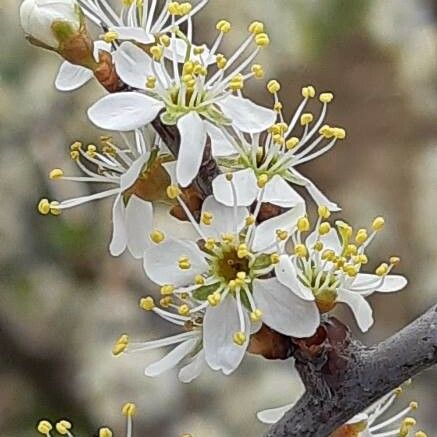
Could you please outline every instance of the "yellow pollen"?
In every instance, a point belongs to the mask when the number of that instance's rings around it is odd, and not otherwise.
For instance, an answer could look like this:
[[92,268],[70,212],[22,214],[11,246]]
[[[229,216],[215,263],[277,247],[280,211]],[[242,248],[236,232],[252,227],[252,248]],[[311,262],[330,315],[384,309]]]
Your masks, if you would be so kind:
[[334,128],[330,127],[329,125],[325,124],[319,130],[319,134],[323,136],[324,138],[329,139],[335,136],[335,133]]
[[122,334],[118,340],[117,340],[112,349],[112,354],[117,357],[124,353],[127,348],[129,343],[129,339],[128,335],[124,334],[123,335]]
[[226,66],[228,61],[226,57],[222,54],[217,54],[216,57],[216,64],[219,69],[224,69]]
[[310,86],[303,87],[302,90],[302,96],[305,98],[314,98],[316,93],[315,89],[313,86],[309,85]]
[[274,111],[278,112],[279,113],[281,112],[283,108],[283,104],[281,102],[277,101],[278,102],[275,102],[273,107]]
[[143,310],[150,311],[154,309],[155,308],[155,304],[154,300],[150,295],[149,297],[143,298],[140,301],[140,306]]
[[53,169],[49,174],[49,178],[53,180],[56,179],[60,178],[65,175],[62,169],[56,168],[58,169]]
[[237,91],[243,89],[244,85],[244,77],[242,74],[238,74],[230,80],[229,84],[229,88],[233,91]]
[[361,245],[362,244],[366,241],[367,241],[368,237],[367,230],[365,229],[359,229],[355,238],[356,243]]
[[387,274],[388,272],[389,267],[386,263],[382,263],[375,271],[376,275],[381,276],[381,277]]
[[254,64],[253,66],[252,64],[251,70],[254,75],[255,78],[259,79],[263,78],[265,73],[264,70],[263,66],[259,64]]
[[269,36],[265,33],[260,33],[256,35],[255,40],[256,45],[257,45],[260,47],[266,47],[269,45],[270,41]]
[[[204,53],[205,49],[206,48],[202,47],[198,46],[193,49],[193,53],[196,55],[200,55]],[[201,71],[202,74],[203,72],[203,66],[200,71]]]
[[176,199],[177,197],[181,195],[181,190],[175,185],[170,185],[169,187],[168,185],[166,192],[168,197],[172,200]]
[[43,420],[38,423],[37,430],[40,433],[46,435],[48,435],[53,428],[52,424],[46,420]]
[[168,5],[168,11],[170,15],[175,15],[173,16],[180,15],[180,6],[179,2],[175,2],[170,2]]
[[190,3],[186,2],[185,2],[180,5],[180,7],[179,12],[181,16],[185,16],[189,14],[190,13],[192,9],[192,5]]
[[71,160],[75,161],[79,159],[80,155],[80,152],[76,150],[74,150],[70,152],[70,156]]
[[175,287],[174,286],[170,284],[162,285],[160,289],[161,295],[165,296],[172,295],[175,289]]
[[117,40],[118,38],[119,37],[117,32],[115,31],[108,31],[103,35],[103,39],[105,42],[110,44]]
[[322,205],[318,207],[318,213],[319,217],[324,218],[322,219],[327,219],[330,217],[331,213],[328,207]]
[[190,309],[188,305],[184,304],[178,308],[178,313],[183,316],[188,316],[190,312]]
[[356,257],[356,262],[360,264],[362,264],[364,265],[368,263],[368,259],[366,255],[365,254],[361,254]]
[[242,259],[243,258],[247,257],[250,253],[246,244],[242,244],[238,247],[237,254],[238,258]]
[[261,320],[263,315],[261,310],[257,309],[256,309],[250,313],[250,318],[252,322],[257,322]]
[[241,280],[245,280],[246,278],[246,272],[241,271],[243,272],[238,272],[237,275],[237,279]]
[[196,275],[194,280],[196,285],[203,285],[205,284],[205,280],[203,276],[201,275]]
[[303,244],[297,244],[294,249],[295,254],[299,257],[306,257],[308,253],[306,246]]
[[285,144],[287,149],[290,150],[291,150],[296,147],[299,143],[300,140],[296,137],[291,137],[291,138],[287,140]]
[[228,182],[231,182],[233,179],[233,173],[229,172],[227,173],[226,173],[225,177]]
[[183,270],[187,270],[191,268],[191,263],[188,257],[184,256],[183,256],[179,259],[178,264],[179,268]]
[[333,128],[333,133],[336,139],[338,139],[342,140],[346,138],[346,133],[345,129],[337,127]]
[[275,94],[280,91],[281,87],[280,83],[276,80],[270,80],[267,85],[267,89],[271,94]]
[[167,296],[165,297],[160,299],[159,304],[160,306],[164,308],[168,308],[173,302],[173,300],[171,296]]
[[248,30],[249,32],[254,34],[256,35],[260,34],[264,32],[264,25],[263,23],[258,21],[254,21],[249,25]]
[[238,331],[233,336],[233,340],[235,344],[239,346],[243,346],[246,341],[246,336],[244,332]]
[[279,254],[275,253],[274,253],[270,255],[270,259],[271,263],[275,265],[279,263],[280,259],[280,258]]
[[322,251],[324,246],[322,242],[320,241],[316,241],[316,243],[314,245],[314,250],[319,251],[317,252],[321,252]]
[[249,226],[253,225],[255,222],[255,217],[253,215],[249,215],[247,218],[246,216],[245,223],[248,227]]
[[169,47],[171,43],[171,38],[167,35],[161,35],[159,38],[160,43],[165,47]]
[[221,301],[221,295],[218,291],[215,292],[208,296],[208,302],[212,307],[219,305]]
[[203,212],[201,216],[201,220],[203,224],[207,225],[211,225],[214,218],[213,214],[209,212]]
[[149,235],[150,239],[156,244],[158,244],[165,240],[165,235],[162,231],[158,230],[153,230]]
[[410,402],[409,406],[412,410],[416,410],[418,407],[418,403],[415,401],[411,401],[413,402]]
[[190,75],[193,73],[195,65],[194,64],[192,61],[188,61],[184,64],[183,69],[183,75]]
[[328,92],[326,93],[324,93],[320,94],[319,98],[320,102],[325,103],[329,103],[333,100],[334,96],[332,93]]
[[319,231],[320,235],[324,235],[328,234],[331,230],[331,226],[330,223],[326,222],[324,222],[320,224]]
[[133,403],[126,403],[122,408],[122,414],[125,416],[131,417],[135,415],[136,413],[136,405]]
[[314,118],[313,114],[309,113],[305,113],[301,115],[300,120],[301,125],[304,126],[308,125],[313,122]]
[[146,87],[150,89],[154,89],[156,86],[157,78],[155,76],[151,75],[147,77],[146,82]]
[[264,173],[259,176],[257,180],[257,185],[260,189],[264,188],[268,181],[269,181],[269,177],[268,175]]
[[355,267],[351,265],[348,265],[344,267],[344,271],[346,272],[349,277],[356,277],[358,273],[358,271]]
[[347,255],[356,255],[358,250],[356,245],[352,244],[349,244],[346,249],[346,250]]
[[205,248],[208,250],[213,250],[216,246],[216,242],[215,240],[210,238],[211,239],[207,239],[205,243]]
[[163,49],[161,46],[155,45],[150,48],[150,52],[152,56],[155,61],[159,61],[162,59],[163,53]]
[[335,260],[336,256],[334,251],[330,249],[326,249],[328,250],[323,251],[322,255],[322,259],[324,260],[333,261]]
[[283,230],[277,230],[276,233],[277,238],[282,241],[284,241],[288,239],[289,235],[287,231]]
[[99,437],[111,437],[113,436],[112,432],[109,428],[105,427],[99,429]]
[[416,425],[416,421],[414,418],[408,417],[404,419],[404,420],[399,431],[399,437],[407,437],[411,428],[415,426]]
[[398,257],[391,257],[390,260],[389,259],[391,265],[395,266],[399,264],[400,262],[400,258]]
[[47,200],[49,199],[44,198],[43,200],[42,198],[38,204],[38,210],[40,214],[44,215],[48,215],[50,212],[50,202]]
[[385,221],[383,217],[379,217],[375,218],[372,224],[372,228],[374,231],[378,231],[382,230],[385,224]]
[[73,151],[79,151],[82,147],[83,146],[82,142],[77,141],[75,142],[70,146],[70,150]]
[[223,242],[230,244],[233,243],[234,239],[235,238],[233,234],[229,233],[224,233],[223,232],[222,237]]
[[229,21],[225,20],[220,20],[216,25],[216,29],[220,32],[224,33],[228,33],[231,29],[231,24]]
[[59,202],[55,201],[51,201],[53,202],[50,202],[50,213],[55,216],[59,216],[61,213],[60,205]]
[[72,426],[72,424],[68,421],[64,420],[60,420],[55,426],[57,432],[62,435],[66,435],[69,434],[69,430],[71,430]]
[[415,437],[428,437],[426,433],[422,431],[417,432],[415,433]]
[[297,224],[297,227],[300,232],[308,232],[310,229],[310,223],[307,217],[302,217],[298,220]]

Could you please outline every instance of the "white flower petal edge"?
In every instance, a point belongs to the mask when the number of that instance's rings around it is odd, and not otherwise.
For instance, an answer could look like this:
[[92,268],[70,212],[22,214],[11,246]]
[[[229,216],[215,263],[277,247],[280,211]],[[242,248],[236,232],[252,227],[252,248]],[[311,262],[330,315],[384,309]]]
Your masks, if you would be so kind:
[[79,88],[88,82],[93,76],[93,72],[86,68],[76,65],[72,64],[65,60],[61,65],[56,78],[55,82],[55,86],[57,90],[62,91],[71,91],[75,90]]
[[109,249],[112,256],[118,256],[122,254],[126,248],[127,244],[127,234],[125,224],[125,211],[123,203],[123,199],[121,195],[118,195],[114,203],[113,208],[112,218],[113,224],[113,231],[111,243]]
[[125,213],[125,224],[127,231],[127,247],[134,258],[138,259],[142,258],[146,249],[150,243],[148,232],[152,229],[153,221],[153,208],[152,203],[141,199],[134,195],[132,195],[128,202]]
[[[396,292],[401,290],[407,286],[408,282],[407,278],[403,276],[399,275],[390,275],[385,276],[382,284],[377,287],[374,291],[381,292]],[[380,284],[381,278],[375,274],[359,273],[353,282],[351,289],[359,288],[367,285],[373,283]],[[373,292],[371,291],[365,295],[369,295]]]
[[201,165],[207,136],[206,129],[203,121],[197,113],[192,111],[180,118],[177,124],[181,139],[178,159],[176,169],[178,183],[182,186],[185,187],[189,185],[197,174]]
[[244,344],[240,346],[233,343],[233,336],[235,332],[240,330],[240,326],[236,301],[232,296],[228,295],[217,307],[208,307],[205,314],[203,326],[203,341],[205,353],[205,358],[209,366],[214,370],[220,370],[226,375],[231,374],[240,364],[245,354],[248,344],[250,336],[250,323],[246,310],[244,313],[246,332],[246,340]]
[[232,155],[237,153],[237,151],[229,140],[222,131],[222,130],[214,125],[210,121],[204,120],[207,132],[211,140],[211,147],[213,156],[219,157]]
[[222,110],[226,117],[231,118],[233,126],[246,133],[257,133],[262,131],[273,125],[276,119],[276,113],[272,110],[258,105],[246,98],[230,95],[216,103]]
[[124,40],[132,40],[138,42],[142,44],[149,44],[155,42],[155,38],[152,34],[148,33],[143,29],[138,27],[122,26],[113,26],[110,30],[117,33],[117,39]]
[[374,322],[373,317],[373,313],[372,309],[370,305],[365,298],[358,293],[343,289],[339,289],[338,292],[337,301],[344,303],[348,305],[352,311],[354,315],[358,325],[362,332],[367,332]]
[[304,286],[298,278],[296,269],[289,256],[285,255],[281,255],[279,264],[275,269],[276,276],[279,282],[280,282],[287,287],[300,298],[306,300],[314,302],[315,298],[310,288]]
[[267,424],[273,424],[277,422],[283,417],[286,412],[293,408],[294,404],[294,403],[283,406],[275,408],[269,409],[264,410],[257,413],[257,417],[260,422]]
[[195,379],[200,376],[205,366],[205,360],[204,351],[202,350],[195,355],[190,363],[182,368],[179,372],[178,377],[181,382],[186,383],[190,383]]
[[263,201],[272,203],[279,206],[287,208],[292,207],[299,203],[303,203],[304,201],[302,197],[279,175],[275,175],[266,185],[263,197]]
[[122,92],[105,96],[94,104],[88,111],[88,115],[91,122],[103,129],[117,131],[130,131],[144,126],[154,120],[164,105],[163,103],[145,95],[137,92]]
[[315,333],[320,323],[320,316],[319,311],[315,303],[304,300],[300,298],[288,288],[283,285],[275,278],[270,278],[265,280],[255,280],[253,286],[254,290],[253,295],[255,301],[258,308],[262,311],[264,323],[273,329],[285,335],[301,338],[309,337]]

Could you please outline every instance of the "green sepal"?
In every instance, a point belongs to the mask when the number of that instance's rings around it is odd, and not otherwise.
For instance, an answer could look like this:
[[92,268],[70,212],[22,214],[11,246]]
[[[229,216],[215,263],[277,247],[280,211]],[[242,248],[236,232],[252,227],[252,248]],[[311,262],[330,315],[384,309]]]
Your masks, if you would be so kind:
[[271,256],[266,254],[260,254],[255,260],[252,266],[251,265],[251,269],[256,270],[261,270],[267,268],[272,265]]
[[193,293],[193,297],[198,300],[203,301],[207,300],[208,296],[209,296],[219,289],[220,283],[216,283],[207,285],[199,286]]

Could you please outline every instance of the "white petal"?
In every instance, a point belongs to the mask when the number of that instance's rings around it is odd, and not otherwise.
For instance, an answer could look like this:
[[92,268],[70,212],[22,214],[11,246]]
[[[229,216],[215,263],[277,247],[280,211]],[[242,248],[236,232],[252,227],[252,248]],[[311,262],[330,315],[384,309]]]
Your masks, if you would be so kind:
[[271,246],[276,240],[276,231],[280,229],[290,232],[296,227],[298,219],[305,215],[305,204],[302,203],[297,205],[292,209],[280,215],[263,222],[256,228],[252,246],[252,250],[257,251],[261,251]]
[[300,298],[306,300],[314,302],[315,298],[311,290],[303,285],[298,278],[295,266],[292,262],[289,256],[285,255],[281,255],[279,263],[275,270],[276,276],[279,282],[280,282],[287,287]]
[[125,209],[122,196],[118,195],[114,202],[113,207],[112,219],[113,225],[113,231],[112,240],[110,244],[110,251],[111,255],[115,256],[119,256],[126,249],[127,241],[127,236],[125,224]]
[[339,289],[338,292],[337,301],[342,302],[348,305],[352,311],[355,317],[359,327],[364,333],[372,326],[374,322],[373,317],[373,312],[371,307],[364,297],[359,294],[358,293],[343,289]]
[[149,151],[139,157],[136,161],[134,161],[129,169],[126,173],[121,176],[120,181],[120,190],[123,192],[129,188],[135,183],[139,176],[145,164],[148,160],[150,156]]
[[[233,173],[233,179],[232,181],[235,187],[237,201],[237,205],[244,206],[249,206],[254,202],[258,194],[259,190],[256,177],[252,169],[246,169]],[[226,178],[226,174],[221,174],[215,178],[212,185],[215,198],[224,205],[230,206],[234,206],[234,197],[231,184]]]
[[[164,49],[164,56],[168,59],[173,60],[173,54],[176,53],[176,58],[178,63],[184,63],[186,58],[188,49],[187,44],[183,39],[177,38],[172,38],[169,47]],[[216,62],[216,56],[211,56],[209,48],[204,44],[200,46],[191,46],[191,51],[190,60],[194,61],[198,61],[202,60],[202,65],[208,66],[209,65]],[[203,53],[200,55],[193,54],[193,50],[197,47],[203,47]]]
[[262,321],[271,328],[285,335],[301,338],[312,336],[316,331],[320,323],[320,316],[319,311],[315,303],[303,300],[298,297],[288,288],[283,285],[275,278],[271,278],[264,280],[255,280],[253,296],[257,306],[263,312]]
[[[212,224],[208,226],[201,222],[200,226],[207,237],[215,238],[219,238],[222,233],[232,233],[241,231],[245,224],[245,220],[249,213],[247,209],[243,207],[237,207],[235,211],[234,208],[225,206],[215,200],[213,196],[209,196],[204,202],[202,206],[202,212],[210,212],[213,216]],[[234,226],[234,222],[236,222],[236,226]],[[236,217],[234,214],[236,211]]]
[[[233,341],[233,336],[235,332],[240,331],[240,327],[236,300],[229,294],[221,304],[216,307],[208,307],[206,311],[203,323],[203,341],[205,353],[205,358],[209,366],[215,370],[220,370],[226,375],[232,373],[240,364],[244,356],[250,337],[248,330],[246,333],[246,343],[242,346],[236,345]],[[248,318],[247,311],[244,311],[246,330],[249,329],[250,323]]]
[[289,404],[281,407],[270,409],[264,410],[257,413],[257,417],[262,423],[269,424],[273,424],[277,422],[283,417],[285,413],[291,409],[294,405],[294,402],[293,404]]
[[88,111],[89,118],[96,126],[106,130],[125,131],[133,130],[144,126],[153,120],[164,106],[162,102],[140,93],[136,92],[119,92],[121,93],[111,94],[104,97],[95,103]]
[[269,202],[276,205],[287,208],[295,206],[296,204],[304,202],[303,198],[279,175],[275,175],[266,185],[263,197],[263,202]]
[[176,170],[179,184],[184,187],[188,186],[197,174],[201,165],[206,141],[206,129],[203,121],[197,113],[192,111],[178,120],[177,124],[180,134],[181,139],[179,153]]
[[118,26],[109,29],[116,32],[118,39],[123,40],[131,40],[136,41],[142,44],[147,44],[155,42],[155,37],[151,34],[147,33],[143,28],[136,27]]
[[190,383],[199,376],[203,370],[205,363],[204,350],[203,352],[203,348],[201,351],[197,353],[190,363],[181,369],[178,376],[180,381],[184,383]]
[[347,422],[347,424],[354,424],[369,420],[368,419],[368,415],[365,413],[359,413]]
[[167,371],[173,368],[188,355],[192,353],[198,342],[198,338],[194,338],[186,341],[180,344],[173,349],[160,360],[148,366],[145,370],[145,375],[150,377],[154,377],[158,376]]
[[[195,276],[203,273],[208,270],[208,265],[204,258],[202,253],[196,244],[192,241],[177,240],[169,238],[159,244],[150,246],[146,252],[144,258],[144,268],[146,273],[152,281],[160,285],[168,284],[172,284],[176,286],[181,286],[193,284]],[[191,263],[191,268],[186,270],[180,269],[178,263],[179,259],[183,256],[188,257]]]
[[55,86],[58,90],[63,91],[70,91],[75,90],[79,88],[89,81],[93,76],[93,72],[87,68],[72,64],[66,61],[62,63],[55,81]]
[[153,222],[153,208],[152,203],[141,199],[134,195],[132,195],[129,200],[126,209],[125,216],[125,220],[127,232],[127,247],[134,258],[139,259],[143,257],[146,249],[150,243],[149,234],[152,228]]
[[232,155],[237,153],[236,149],[224,134],[222,130],[210,122],[209,121],[205,121],[206,130],[211,140],[212,155],[216,157],[219,156],[227,156]]
[[318,235],[317,231],[312,232],[306,239],[306,245],[311,248],[318,241],[322,241],[324,249],[329,249],[335,251],[335,253],[340,254],[342,250],[342,246],[336,229],[333,228],[326,234],[322,236]]
[[123,82],[135,88],[145,89],[147,77],[151,72],[151,66],[152,60],[144,51],[134,44],[130,42],[124,42],[113,54],[113,58],[117,73]]
[[170,162],[166,162],[161,164],[167,172],[169,175],[171,180],[171,184],[177,185],[176,168],[177,163],[176,161],[172,161]]
[[[373,291],[384,292],[395,292],[405,288],[409,281],[403,276],[399,275],[388,275],[384,278],[384,282],[379,287],[374,289]],[[371,288],[371,283],[378,284],[382,278],[373,274],[359,273],[353,283],[352,285],[352,289],[364,287],[367,285]]]
[[111,44],[101,40],[98,40],[94,42],[93,52],[94,58],[96,62],[99,62],[99,58],[100,56],[99,52],[101,51],[105,51],[109,53],[111,53],[112,49],[112,45]]
[[246,98],[230,95],[217,103],[223,111],[224,115],[232,120],[232,124],[238,129],[244,132],[251,133],[257,133],[263,131],[274,124],[276,119],[276,113],[272,110],[258,105]]

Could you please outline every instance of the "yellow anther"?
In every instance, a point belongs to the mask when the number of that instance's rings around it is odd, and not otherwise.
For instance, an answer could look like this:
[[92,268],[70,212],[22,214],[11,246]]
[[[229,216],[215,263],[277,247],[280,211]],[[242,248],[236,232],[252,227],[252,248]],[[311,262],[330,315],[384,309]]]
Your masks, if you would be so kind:
[[[195,47],[194,46],[193,53],[196,55],[200,55],[204,53],[205,51],[205,47],[199,46]],[[202,69],[205,67],[201,67],[200,72],[201,72],[205,71]]]
[[185,16],[189,14],[190,13],[192,9],[192,5],[190,3],[186,2],[185,2],[181,4],[179,9],[179,13],[181,16]]
[[361,245],[362,244],[367,241],[368,237],[367,230],[365,229],[359,229],[357,233],[355,239],[356,243]]
[[68,421],[66,420],[62,420],[57,423],[56,423],[55,427],[57,432],[62,435],[67,435],[71,429],[72,428],[72,424]]
[[338,139],[342,140],[346,138],[346,133],[345,129],[337,127],[333,128],[333,133],[336,139]]
[[318,214],[320,218],[327,219],[330,217],[331,213],[328,207],[324,206],[325,205],[320,205],[318,208]]
[[415,433],[415,437],[428,437],[426,433],[422,431],[417,432]]
[[303,87],[302,90],[302,96],[305,98],[314,98],[316,93],[316,91],[314,87],[310,85],[309,86]]
[[310,223],[307,217],[302,217],[298,220],[297,225],[297,227],[300,232],[306,232],[310,230]]
[[263,189],[269,180],[269,176],[267,174],[263,173],[257,179],[257,184],[259,188]]
[[74,142],[70,147],[70,150],[73,151],[79,151],[82,147],[83,146],[82,142],[78,141]]
[[416,425],[416,421],[414,418],[408,417],[404,419],[404,420],[399,431],[399,437],[407,437],[409,433],[410,430]]
[[231,233],[224,233],[221,235],[223,242],[224,242],[228,244],[232,244],[234,242],[235,236]]
[[313,114],[309,113],[303,113],[300,118],[300,122],[302,126],[305,126],[313,122],[314,118]]
[[124,334],[117,340],[112,349],[112,354],[117,357],[124,353],[127,348],[129,343],[129,339],[128,335]]
[[280,258],[279,254],[275,253],[274,253],[270,255],[270,259],[271,263],[275,265],[279,263],[280,259]]
[[150,311],[154,309],[155,308],[155,304],[154,300],[150,295],[149,297],[143,298],[140,301],[140,306],[143,310]]
[[191,268],[191,263],[188,257],[184,256],[183,256],[179,258],[178,264],[179,268],[183,270],[187,270]]
[[336,264],[338,268],[343,268],[346,263],[346,259],[343,257],[340,257],[336,258]]
[[242,271],[241,271],[237,273],[237,279],[241,280],[245,280],[247,275],[246,272]]
[[207,225],[211,225],[214,218],[213,214],[209,212],[203,212],[201,216],[201,220],[203,224]]
[[283,230],[277,230],[276,233],[277,238],[282,241],[286,241],[289,237],[289,235],[287,231]]
[[159,61],[162,59],[163,53],[163,49],[161,46],[155,45],[150,48],[150,52],[152,56],[155,61]]
[[351,265],[348,265],[344,267],[344,269],[345,273],[350,277],[356,277],[358,273],[358,271],[356,267]]
[[224,69],[226,66],[228,61],[226,57],[222,54],[217,54],[216,57],[216,64],[219,69]]
[[110,44],[117,40],[119,36],[117,32],[115,31],[108,31],[103,35],[103,39],[106,43]]
[[177,16],[175,15],[180,15],[180,6],[179,2],[175,1],[169,3],[167,9],[170,15]]
[[65,175],[62,169],[56,168],[58,169],[53,169],[49,174],[49,178],[53,180],[56,179],[60,178]]
[[165,235],[162,231],[158,230],[153,230],[149,235],[151,240],[156,244],[158,244],[165,240]]
[[403,392],[403,388],[401,387],[397,387],[394,391],[394,393],[397,395],[395,396],[400,396]]
[[246,336],[244,332],[240,331],[237,331],[233,336],[233,340],[236,345],[243,346],[246,341]]
[[159,38],[160,43],[165,47],[169,47],[171,43],[171,39],[168,35],[164,34],[165,35],[161,35]]
[[389,259],[391,265],[395,266],[399,264],[400,263],[400,259],[401,258],[393,256],[395,257],[391,257],[390,260]]
[[324,235],[328,234],[331,230],[331,226],[330,223],[326,222],[322,222],[319,227],[319,231],[320,235]]
[[247,257],[250,253],[246,244],[240,244],[239,248],[238,246],[237,254],[238,258],[242,259],[243,258]]
[[320,94],[319,98],[320,102],[325,103],[329,103],[333,100],[334,96],[332,93],[328,92],[326,93],[324,93]]
[[217,243],[215,239],[209,238],[211,239],[207,239],[205,243],[205,247],[207,250],[211,250],[211,251],[215,249]]
[[196,275],[194,281],[196,285],[204,285],[205,283],[205,278],[201,275]]
[[252,322],[257,322],[261,320],[263,314],[261,310],[257,309],[256,309],[250,313],[250,318]]
[[412,410],[416,410],[418,407],[418,402],[414,401],[410,402],[409,406]]
[[276,80],[272,80],[268,82],[267,86],[267,90],[272,94],[274,94],[280,91],[281,87],[280,83]]
[[316,241],[316,243],[314,245],[314,250],[319,251],[317,252],[321,252],[322,251],[324,246],[322,242],[320,241]]
[[155,76],[151,75],[147,77],[146,82],[146,87],[150,89],[154,89],[156,86],[157,78]]
[[251,215],[250,214],[247,218],[246,216],[245,223],[248,227],[249,226],[253,225],[255,222],[256,221],[255,216]]
[[305,245],[303,244],[297,244],[294,248],[294,250],[295,254],[299,257],[306,257],[308,253],[308,251]]
[[292,137],[288,139],[285,144],[287,149],[290,150],[294,148],[298,145],[300,140],[296,137]]
[[264,70],[263,66],[259,64],[254,64],[253,66],[252,64],[251,70],[254,75],[254,77],[259,79],[263,78],[265,73]]
[[55,216],[59,216],[61,213],[60,203],[56,201],[52,201],[51,203],[50,201],[50,214],[51,214]]
[[381,276],[383,276],[387,274],[388,273],[389,267],[386,263],[382,263],[379,267],[377,267],[375,271],[376,275]]
[[162,298],[161,298],[159,302],[159,305],[163,308],[168,308],[173,302],[173,300],[171,296],[166,296]]
[[362,264],[364,265],[368,263],[368,258],[365,254],[361,254],[355,257],[355,262],[358,264]]
[[225,177],[228,182],[231,182],[233,179],[233,173],[229,172],[225,174]]
[[330,127],[329,125],[325,124],[319,130],[319,134],[323,136],[324,138],[329,139],[333,137],[334,137],[335,133],[334,128]]
[[99,429],[99,437],[111,437],[113,436],[112,432],[109,428],[105,427]]
[[184,304],[178,308],[178,313],[183,316],[188,316],[190,312],[190,309],[188,305]]
[[341,220],[337,220],[335,223],[339,231],[339,232],[343,239],[348,241],[352,235],[352,233],[353,231],[351,226],[347,223]]
[[172,295],[175,289],[174,285],[168,284],[161,286],[160,290],[161,294],[161,295],[165,296]]
[[372,228],[374,231],[378,231],[382,230],[385,224],[385,221],[383,217],[379,217],[375,218],[372,224]]
[[214,307],[215,306],[219,305],[221,301],[221,296],[220,292],[217,291],[209,295],[207,299],[209,304]]
[[136,413],[136,405],[133,403],[126,403],[122,408],[122,414],[125,416],[131,417],[135,415]]
[[169,187],[168,185],[166,192],[168,197],[172,200],[176,199],[177,197],[181,195],[181,191],[178,186],[174,185],[170,185]]
[[43,420],[39,422],[37,426],[37,431],[42,434],[44,435],[48,435],[53,428],[52,424],[46,420]]
[[238,74],[229,81],[229,88],[233,91],[237,91],[243,89],[244,85],[244,77],[242,74]]
[[328,250],[323,251],[322,255],[322,259],[325,260],[330,261],[334,261],[336,257],[336,256],[335,252],[331,249],[326,249]]
[[260,47],[266,47],[269,45],[270,41],[268,34],[264,33],[260,33],[256,35],[255,40],[256,45],[257,45]]
[[183,75],[191,75],[194,71],[195,64],[191,61],[186,61],[183,67]]
[[193,77],[194,72],[193,70],[193,73],[188,73],[183,75],[181,79],[182,79],[182,83],[183,82],[186,84],[188,84],[193,81],[194,75]]
[[44,215],[48,215],[50,212],[50,202],[47,200],[49,199],[43,198],[45,199],[41,199],[38,204],[38,210],[40,214]]
[[349,244],[346,249],[346,254],[348,255],[352,255],[352,256],[357,254],[358,250],[357,246],[353,244]]
[[228,33],[231,29],[231,24],[229,21],[225,20],[220,20],[216,25],[216,29],[220,32],[224,33]]
[[249,32],[254,34],[256,35],[260,34],[264,32],[264,25],[263,23],[258,21],[254,21],[249,25],[248,30]]
[[80,152],[78,150],[74,150],[70,152],[70,158],[74,161],[78,160],[80,156]]
[[278,112],[278,113],[282,111],[283,108],[283,104],[281,102],[277,101],[278,102],[275,102],[273,107],[274,111]]

